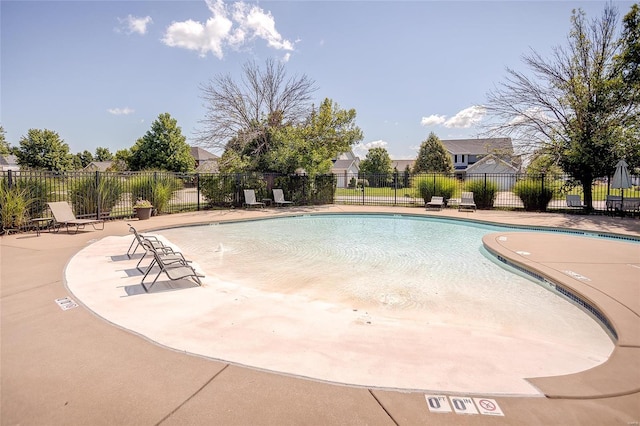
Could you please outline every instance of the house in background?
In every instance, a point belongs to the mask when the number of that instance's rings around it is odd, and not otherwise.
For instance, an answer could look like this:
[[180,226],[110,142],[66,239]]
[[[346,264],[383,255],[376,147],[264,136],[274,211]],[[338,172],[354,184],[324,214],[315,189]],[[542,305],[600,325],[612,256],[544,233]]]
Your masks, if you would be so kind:
[[497,186],[499,191],[510,191],[515,183],[518,170],[515,166],[505,161],[492,153],[483,157],[466,169],[467,179],[485,179],[494,182]]
[[442,140],[443,145],[451,157],[456,175],[466,173],[469,167],[474,164],[487,155],[492,154],[504,160],[513,155],[513,148],[511,138],[491,138],[479,139],[470,139]]
[[108,170],[113,166],[115,162],[113,161],[93,161],[83,168],[83,171],[95,171],[104,172]]
[[20,167],[17,161],[17,157],[14,155],[0,155],[0,171],[19,171]]
[[190,147],[191,154],[194,159],[195,163],[195,168],[197,172],[206,172],[217,173],[219,169],[218,168],[218,163],[219,157],[200,147]]
[[351,151],[349,151],[338,155],[333,161],[333,166],[330,172],[336,176],[337,186],[339,188],[344,188],[348,187],[349,181],[353,178],[357,179],[358,177],[360,159]]

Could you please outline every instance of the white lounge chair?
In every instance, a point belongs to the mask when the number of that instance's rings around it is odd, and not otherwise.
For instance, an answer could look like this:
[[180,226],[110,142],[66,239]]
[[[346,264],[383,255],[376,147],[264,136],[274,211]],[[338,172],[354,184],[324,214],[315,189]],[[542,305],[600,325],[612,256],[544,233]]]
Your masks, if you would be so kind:
[[245,200],[243,206],[249,207],[256,206],[264,207],[266,203],[258,202],[256,200],[255,192],[252,188],[248,190],[244,190],[244,196]]
[[281,206],[288,205],[292,204],[292,201],[286,201],[284,197],[283,190],[281,189],[275,189],[274,187],[273,191],[274,199],[274,204],[277,206]]
[[582,203],[580,195],[571,194],[567,194],[569,195],[566,195],[566,201],[567,207],[572,208],[585,208],[586,206]]
[[[85,225],[92,225],[95,230],[104,230],[104,221],[99,219],[77,219],[72,210],[70,205],[66,202],[49,202],[48,204],[54,219],[53,227],[57,232],[61,226],[66,226],[68,234],[70,226],[75,226],[75,234],[81,229],[84,229]],[[99,224],[103,224],[100,229],[95,226]]]
[[458,210],[460,211],[465,210],[470,210],[475,211],[476,209],[476,205],[474,201],[473,192],[463,192],[461,196],[461,200],[458,206]]
[[435,209],[440,210],[443,208],[444,204],[444,198],[440,196],[432,196],[432,197],[430,201],[426,203],[425,208],[428,209]]

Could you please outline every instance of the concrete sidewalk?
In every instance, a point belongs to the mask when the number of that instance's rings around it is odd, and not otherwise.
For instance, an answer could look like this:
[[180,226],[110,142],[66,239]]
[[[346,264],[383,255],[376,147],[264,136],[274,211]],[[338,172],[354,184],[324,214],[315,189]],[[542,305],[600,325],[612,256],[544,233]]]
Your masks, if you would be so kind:
[[[640,349],[637,343],[639,318],[640,257],[635,245],[623,261],[613,249],[589,246],[603,240],[582,238],[578,246],[564,235],[529,238],[510,237],[494,248],[509,260],[524,263],[578,291],[588,293],[588,299],[602,309],[621,335],[612,359],[596,368],[576,375],[531,380],[550,398],[495,397],[505,416],[473,415],[431,412],[422,393],[382,390],[337,385],[261,371],[179,353],[159,346],[105,321],[83,307],[63,311],[53,300],[70,295],[63,282],[64,267],[73,255],[93,241],[111,235],[127,235],[128,229],[125,220],[107,223],[104,231],[92,231],[76,234],[21,234],[5,236],[0,240],[1,272],[1,424],[324,424],[615,424],[628,425],[640,421]],[[211,211],[156,217],[134,225],[141,231],[173,225],[296,213],[331,212],[386,212],[442,216],[538,226],[553,226],[640,236],[640,220],[611,217],[488,211],[461,213],[456,211],[428,212],[413,208],[359,208],[344,206],[309,208]],[[560,272],[569,269],[590,278],[590,289],[578,289],[583,282]],[[516,251],[532,253],[526,260]]]

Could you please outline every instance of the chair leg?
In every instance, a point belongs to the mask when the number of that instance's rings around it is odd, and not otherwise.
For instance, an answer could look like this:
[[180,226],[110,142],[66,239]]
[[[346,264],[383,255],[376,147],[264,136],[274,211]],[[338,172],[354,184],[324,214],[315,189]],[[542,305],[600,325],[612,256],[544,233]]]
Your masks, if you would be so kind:
[[[129,247],[129,248],[126,253],[129,259],[131,259],[131,258],[136,251],[140,244],[137,240],[138,239],[134,237],[134,238]],[[133,246],[134,248],[134,250],[132,252],[131,250]],[[134,243],[136,243],[137,241],[137,243],[134,247]]]

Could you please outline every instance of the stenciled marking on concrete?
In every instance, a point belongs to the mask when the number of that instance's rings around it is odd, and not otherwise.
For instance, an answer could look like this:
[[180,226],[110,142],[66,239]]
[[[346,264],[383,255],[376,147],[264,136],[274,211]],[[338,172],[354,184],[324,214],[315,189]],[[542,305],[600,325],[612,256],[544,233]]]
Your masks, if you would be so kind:
[[456,414],[477,415],[477,414],[495,416],[505,416],[495,399],[477,397],[473,398],[461,396],[429,395],[425,394],[425,398],[430,412],[437,413],[450,413],[455,412]]
[[487,415],[500,416],[504,416],[504,414],[500,408],[498,404],[494,399],[482,398],[473,398],[476,405],[480,413],[480,414]]
[[442,395],[425,395],[425,398],[430,411],[438,413],[448,413],[452,411],[451,407],[446,396]]
[[75,301],[68,297],[63,297],[65,298],[61,298],[55,299],[56,304],[63,310],[67,310],[78,307],[78,305]]
[[583,281],[591,281],[591,279],[576,272],[569,270],[564,270],[563,273],[576,279]]

